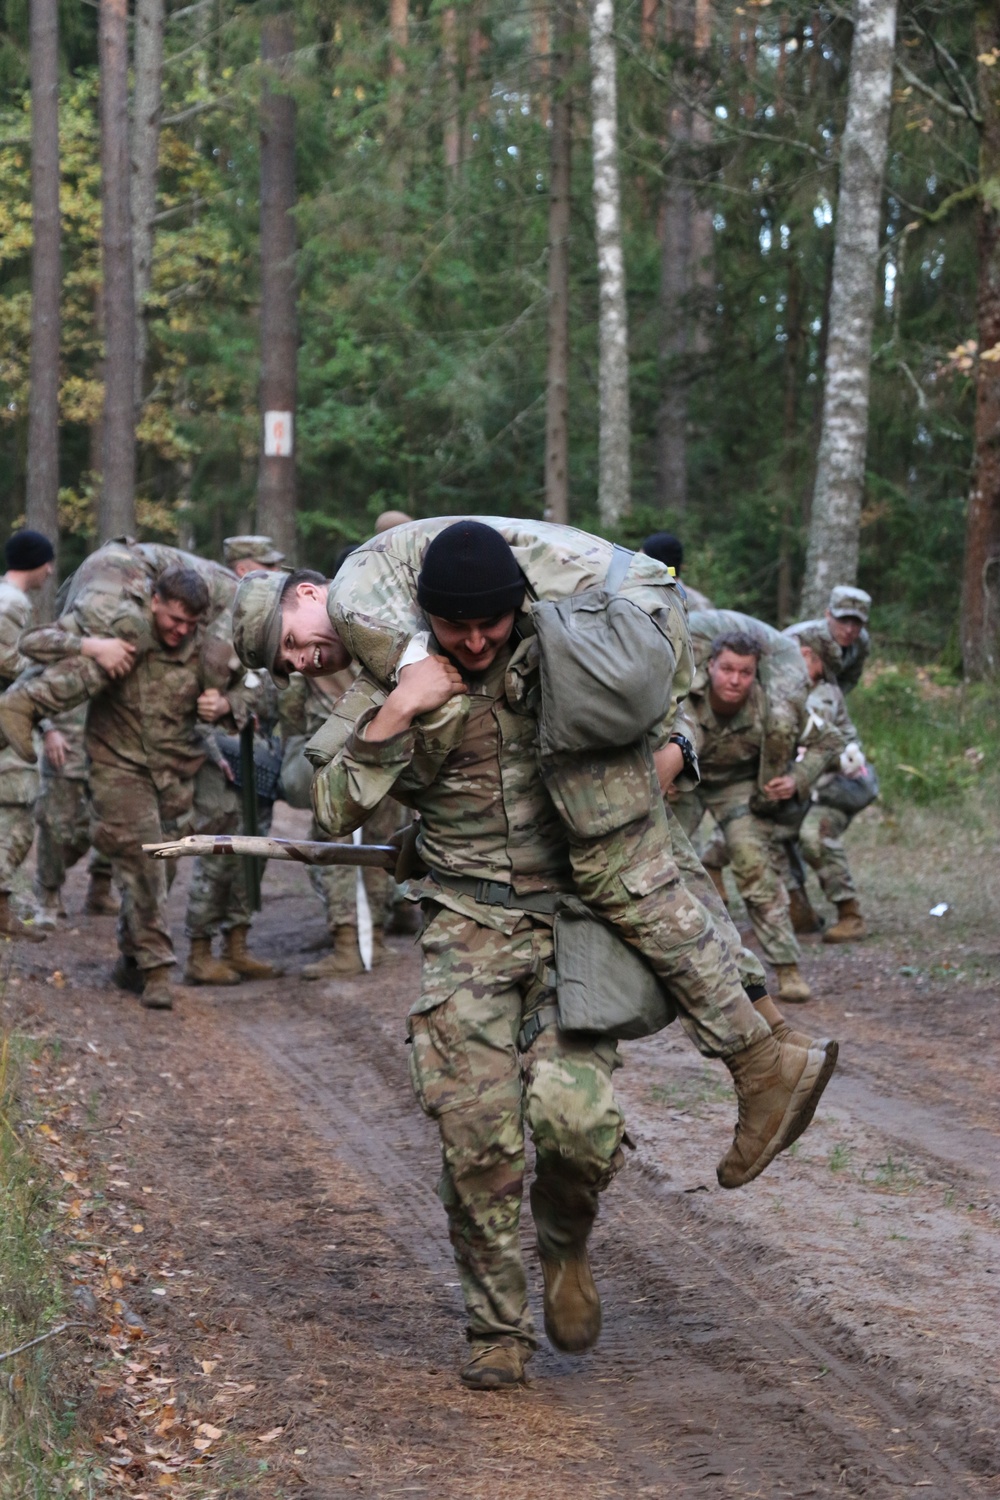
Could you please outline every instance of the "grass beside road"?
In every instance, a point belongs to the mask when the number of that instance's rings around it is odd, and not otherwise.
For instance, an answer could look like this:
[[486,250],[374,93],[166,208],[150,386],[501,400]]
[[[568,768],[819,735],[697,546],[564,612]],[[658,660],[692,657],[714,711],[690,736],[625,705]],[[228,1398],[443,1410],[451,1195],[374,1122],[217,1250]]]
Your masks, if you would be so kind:
[[[47,1169],[33,1158],[23,1124],[21,1085],[23,1070],[30,1060],[31,1042],[7,1034],[0,1042],[0,1356],[20,1347],[72,1318],[64,1304],[58,1272],[49,1245],[53,1220]],[[57,1394],[54,1374],[65,1351],[65,1334],[0,1360],[0,1493],[11,1500],[56,1500],[81,1493],[86,1483],[77,1460],[71,1455],[72,1413]]]
[[883,808],[891,815],[907,803],[927,806],[956,802],[1000,772],[1000,696],[995,686],[958,684],[946,669],[874,662],[867,670],[862,683],[850,696],[847,703],[858,728],[866,753],[878,771]]

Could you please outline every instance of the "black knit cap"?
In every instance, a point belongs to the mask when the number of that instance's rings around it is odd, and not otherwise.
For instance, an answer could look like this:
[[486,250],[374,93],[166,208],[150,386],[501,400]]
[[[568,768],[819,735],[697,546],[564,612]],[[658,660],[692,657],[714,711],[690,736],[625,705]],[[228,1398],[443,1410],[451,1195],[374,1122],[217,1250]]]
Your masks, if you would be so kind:
[[679,569],[683,566],[684,550],[680,539],[670,532],[656,532],[647,537],[642,544],[642,552],[667,566]]
[[5,545],[5,562],[9,570],[28,572],[54,560],[55,555],[52,543],[44,534],[34,530],[25,529],[12,534]]
[[417,598],[425,612],[449,621],[489,619],[517,610],[524,597],[526,581],[506,540],[492,527],[474,520],[462,520],[439,533],[427,547],[417,584]]

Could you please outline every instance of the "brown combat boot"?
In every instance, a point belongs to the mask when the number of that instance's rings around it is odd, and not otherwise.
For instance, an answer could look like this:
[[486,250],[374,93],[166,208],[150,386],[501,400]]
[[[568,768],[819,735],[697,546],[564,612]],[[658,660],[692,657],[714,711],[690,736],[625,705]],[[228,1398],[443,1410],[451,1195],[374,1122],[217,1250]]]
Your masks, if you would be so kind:
[[789,908],[793,931],[798,935],[812,934],[822,930],[822,922],[812,905],[804,888],[796,886],[789,889]]
[[476,1339],[472,1341],[470,1358],[460,1372],[460,1379],[468,1388],[481,1391],[498,1389],[525,1383],[525,1366],[533,1351],[525,1343],[510,1337],[499,1337],[495,1339]]
[[555,1347],[566,1353],[581,1353],[596,1345],[602,1326],[602,1312],[599,1294],[592,1274],[587,1251],[587,1240],[596,1216],[598,1197],[596,1188],[567,1179],[561,1175],[545,1169],[534,1179],[530,1191],[530,1200],[544,1282],[544,1320],[547,1336]]
[[825,1085],[820,1081],[828,1062],[823,1052],[780,1043],[770,1035],[724,1061],[733,1077],[738,1103],[738,1119],[731,1148],[716,1168],[720,1186],[731,1190],[754,1180],[804,1129],[803,1116],[811,1119]]
[[231,929],[224,934],[223,958],[228,965],[241,978],[253,980],[273,979],[281,973],[280,969],[272,964],[254,957],[247,950],[248,929],[245,925]]
[[797,963],[774,966],[778,979],[778,989],[777,1000],[787,1003],[805,1003],[812,998],[811,989],[801,973]]
[[21,759],[29,764],[35,764],[37,759],[33,739],[34,715],[32,702],[22,693],[11,687],[0,699],[0,736],[15,752]]
[[88,889],[83,910],[88,915],[117,916],[119,908],[119,903],[113,891],[111,876],[99,871],[90,873]]
[[0,939],[19,939],[37,943],[46,941],[46,934],[36,929],[33,924],[26,924],[15,915],[11,908],[9,892],[0,892]]
[[341,924],[333,933],[332,951],[323,958],[304,967],[301,972],[301,978],[308,980],[318,980],[356,976],[365,970],[359,950],[357,928]]
[[789,1137],[788,1146],[801,1135],[811,1121],[818,1101],[835,1069],[839,1055],[839,1041],[827,1038],[813,1039],[804,1033],[794,1030],[783,1017],[772,997],[766,995],[753,1002],[755,1008],[771,1028],[772,1036],[780,1043],[788,1043],[808,1050],[813,1049],[823,1051],[826,1061],[818,1078],[812,1108],[801,1112],[799,1127]]
[[728,899],[722,869],[712,866],[705,866],[706,870],[720,898],[724,905],[728,910]]
[[837,923],[825,932],[822,939],[824,943],[836,944],[859,940],[867,937],[867,928],[857,900],[851,898],[837,903],[838,919]]
[[174,987],[168,983],[172,965],[163,965],[144,971],[144,987],[140,998],[142,1006],[149,1009],[166,1010],[173,1009],[177,993]]
[[206,984],[227,986],[239,984],[240,974],[227,963],[214,957],[212,950],[211,937],[192,938],[189,957],[185,970],[185,982],[194,985]]

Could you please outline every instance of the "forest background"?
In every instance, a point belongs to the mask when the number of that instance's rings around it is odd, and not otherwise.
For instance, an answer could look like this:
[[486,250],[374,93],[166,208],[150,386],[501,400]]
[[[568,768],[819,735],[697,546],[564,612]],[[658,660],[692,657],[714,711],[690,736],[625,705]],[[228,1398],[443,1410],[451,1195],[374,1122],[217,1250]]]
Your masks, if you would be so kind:
[[[783,624],[797,615],[819,438],[838,188],[853,22],[840,5],[765,0],[618,0],[614,21],[629,357],[631,510],[612,528],[598,516],[598,299],[586,11],[573,11],[557,58],[558,6],[538,0],[393,1],[301,0],[293,7],[294,49],[280,86],[295,100],[295,283],[298,317],[297,467],[299,560],[324,569],[388,507],[420,515],[463,512],[542,516],[545,503],[549,200],[553,104],[570,104],[572,149],[569,250],[569,519],[635,544],[654,528],[683,534],[689,579],[718,602]],[[871,419],[861,520],[859,582],[876,597],[875,631],[881,650],[960,666],[959,615],[965,519],[974,451],[982,77],[989,73],[970,0],[908,0],[899,11],[871,373]],[[262,4],[183,0],[168,7],[151,290],[143,303],[149,354],[138,414],[137,515],[140,532],[220,556],[223,535],[254,528],[260,442],[260,161]],[[59,510],[64,574],[94,542],[101,475],[102,313],[97,4],[59,0],[62,314],[59,408]],[[25,512],[31,315],[31,108],[28,0],[0,0],[0,527],[11,528]],[[663,463],[663,431],[677,434],[682,463]]]

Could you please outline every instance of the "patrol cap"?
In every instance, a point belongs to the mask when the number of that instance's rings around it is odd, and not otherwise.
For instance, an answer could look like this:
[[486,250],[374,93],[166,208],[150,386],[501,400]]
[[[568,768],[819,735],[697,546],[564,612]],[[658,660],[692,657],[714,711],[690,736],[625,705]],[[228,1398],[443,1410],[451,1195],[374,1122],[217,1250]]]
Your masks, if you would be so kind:
[[830,614],[836,619],[853,618],[860,619],[863,624],[868,624],[872,600],[868,593],[858,587],[842,585],[834,587],[831,593],[828,609]]
[[223,559],[226,566],[231,567],[238,561],[251,560],[267,567],[275,566],[284,561],[286,555],[277,549],[269,536],[245,534],[228,537],[223,541]]
[[822,621],[808,621],[789,626],[783,633],[797,641],[800,645],[808,647],[820,658],[826,672],[835,676],[843,665],[843,656],[841,650]]
[[233,642],[237,655],[246,667],[270,672],[279,688],[287,687],[288,676],[274,669],[281,643],[282,623],[281,595],[289,575],[283,572],[252,572],[241,579],[233,604]]

